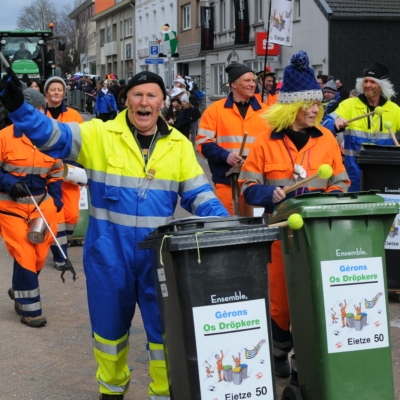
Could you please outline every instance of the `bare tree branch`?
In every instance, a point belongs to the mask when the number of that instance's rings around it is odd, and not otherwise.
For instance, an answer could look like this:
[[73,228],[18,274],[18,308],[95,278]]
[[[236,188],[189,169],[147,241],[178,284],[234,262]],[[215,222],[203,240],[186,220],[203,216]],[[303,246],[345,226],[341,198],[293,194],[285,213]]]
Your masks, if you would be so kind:
[[17,23],[18,29],[33,30],[47,30],[50,22],[57,23],[57,15],[56,10],[54,4],[52,0],[32,0],[30,4],[22,8],[19,15],[17,19]]

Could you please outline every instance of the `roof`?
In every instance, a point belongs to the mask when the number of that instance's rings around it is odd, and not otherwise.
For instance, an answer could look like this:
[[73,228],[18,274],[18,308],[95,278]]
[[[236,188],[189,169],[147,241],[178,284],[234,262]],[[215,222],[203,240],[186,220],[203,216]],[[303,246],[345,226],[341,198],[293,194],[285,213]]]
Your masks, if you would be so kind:
[[314,0],[326,17],[328,19],[362,19],[369,20],[367,19],[382,20],[400,20],[400,0]]

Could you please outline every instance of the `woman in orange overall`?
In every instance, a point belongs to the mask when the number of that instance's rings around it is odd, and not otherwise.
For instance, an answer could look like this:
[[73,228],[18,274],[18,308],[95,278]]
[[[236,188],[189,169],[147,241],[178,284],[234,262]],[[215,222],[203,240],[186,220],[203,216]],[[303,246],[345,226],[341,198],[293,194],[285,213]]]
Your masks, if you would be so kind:
[[[58,215],[58,220],[57,239],[65,255],[68,257],[68,239],[72,237],[74,231],[79,218],[79,210],[80,186],[66,181],[62,183],[62,199],[64,206],[62,211]],[[46,81],[44,85],[44,92],[47,104],[45,110],[45,115],[62,122],[73,122],[82,123],[83,120],[81,116],[76,110],[66,107],[63,101],[66,95],[66,85],[64,81],[61,77],[53,76]],[[53,255],[54,267],[58,270],[63,271],[66,266],[65,258],[62,255],[58,246],[53,243],[51,250]],[[73,161],[67,163],[77,166],[81,166]]]
[[[313,71],[309,66],[308,56],[303,50],[292,56],[290,64],[284,71],[283,85],[278,96],[278,102],[267,110],[265,117],[268,123],[267,131],[258,136],[242,168],[239,180],[246,203],[255,206],[263,206],[267,214],[273,213],[275,206],[288,198],[282,189],[295,183],[297,179],[316,174],[320,165],[328,164],[332,167],[333,175],[329,180],[317,179],[310,182],[307,186],[292,192],[289,196],[315,191],[332,192],[343,192],[348,190],[350,182],[342,161],[339,145],[331,132],[319,124],[323,116],[323,109],[321,105],[323,94],[317,82]],[[290,330],[290,318],[281,245],[280,241],[275,241],[271,248],[272,261],[268,266],[273,344],[275,367],[275,376],[288,377],[292,372],[291,383],[297,384],[297,371],[294,357],[291,370],[288,360],[288,354],[292,349],[292,338]]]
[[[33,244],[28,240],[29,222],[41,217],[29,194],[34,197],[53,232],[57,230],[57,210],[61,210],[62,206],[61,195],[61,186],[63,178],[63,168],[61,160],[55,159],[40,152],[22,132],[17,131],[13,124],[0,131],[0,227],[8,252],[14,258],[12,286],[7,293],[14,302],[15,310],[20,317],[20,322],[32,327],[40,327],[46,325],[47,321],[42,312],[38,276],[44,265],[50,245],[54,241],[49,232],[41,244]],[[26,101],[36,108],[43,110],[45,105],[43,96],[40,92],[33,89],[25,89],[24,94]]]

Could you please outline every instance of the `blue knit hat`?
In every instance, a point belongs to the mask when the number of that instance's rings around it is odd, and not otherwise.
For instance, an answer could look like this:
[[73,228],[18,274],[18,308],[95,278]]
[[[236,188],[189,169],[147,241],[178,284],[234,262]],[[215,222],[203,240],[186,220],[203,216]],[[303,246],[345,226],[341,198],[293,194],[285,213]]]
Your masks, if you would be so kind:
[[314,70],[309,67],[309,59],[307,53],[301,50],[293,55],[290,60],[290,65],[284,69],[283,84],[278,97],[278,103],[290,104],[300,101],[323,101],[323,93],[315,77]]

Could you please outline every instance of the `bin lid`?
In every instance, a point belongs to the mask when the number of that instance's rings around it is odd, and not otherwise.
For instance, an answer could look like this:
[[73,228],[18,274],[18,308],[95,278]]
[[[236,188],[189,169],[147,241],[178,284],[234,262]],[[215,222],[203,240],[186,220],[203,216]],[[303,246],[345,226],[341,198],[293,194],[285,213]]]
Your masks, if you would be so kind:
[[244,217],[234,216],[225,218],[217,217],[191,217],[179,220],[173,220],[169,224],[161,226],[147,235],[144,242],[139,243],[139,249],[150,248],[154,248],[159,249],[162,242],[163,248],[168,251],[183,250],[195,248],[213,247],[251,243],[273,241],[281,238],[281,231],[280,227],[268,227],[262,217]]
[[358,152],[355,157],[355,161],[359,164],[377,164],[396,165],[400,165],[400,147],[394,146],[379,146],[371,144],[363,144]]
[[372,190],[367,192],[335,193],[308,193],[291,198],[285,201],[277,207],[273,215],[267,222],[271,224],[285,220],[293,213],[299,213],[303,219],[310,218],[354,216],[391,214],[395,215],[399,212],[398,203],[385,202],[384,198],[377,195],[378,191]]

